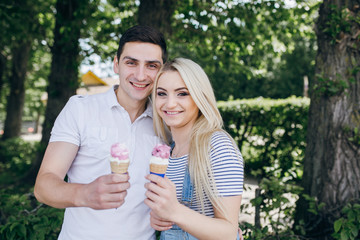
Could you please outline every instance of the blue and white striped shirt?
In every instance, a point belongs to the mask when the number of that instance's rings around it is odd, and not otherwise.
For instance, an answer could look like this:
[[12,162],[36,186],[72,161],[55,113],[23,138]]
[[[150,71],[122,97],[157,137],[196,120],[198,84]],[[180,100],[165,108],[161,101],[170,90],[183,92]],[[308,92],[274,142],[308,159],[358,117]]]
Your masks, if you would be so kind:
[[[218,131],[213,134],[211,138],[211,146],[210,157],[213,174],[219,196],[224,197],[242,195],[243,189],[243,160],[241,154],[237,148],[234,148],[230,139],[224,132]],[[179,158],[174,158],[170,157],[169,161],[169,165],[166,172],[166,176],[176,185],[176,191],[178,200],[181,200],[182,187],[185,174],[186,167],[188,163],[188,156],[186,155]],[[214,215],[212,204],[209,199],[205,196],[204,206],[205,208],[205,215],[213,217]],[[201,213],[201,205],[196,199],[191,208]]]

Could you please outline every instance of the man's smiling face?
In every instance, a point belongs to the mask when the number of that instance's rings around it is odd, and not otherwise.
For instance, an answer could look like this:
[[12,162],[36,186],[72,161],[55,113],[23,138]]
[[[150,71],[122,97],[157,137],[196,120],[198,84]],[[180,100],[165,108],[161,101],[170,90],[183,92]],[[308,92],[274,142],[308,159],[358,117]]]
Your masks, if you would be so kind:
[[123,99],[127,101],[145,101],[151,92],[153,87],[153,83],[157,74],[163,63],[162,58],[162,52],[160,46],[151,43],[137,42],[129,42],[124,45],[123,51],[119,59],[114,59],[114,70],[119,76],[119,91]]

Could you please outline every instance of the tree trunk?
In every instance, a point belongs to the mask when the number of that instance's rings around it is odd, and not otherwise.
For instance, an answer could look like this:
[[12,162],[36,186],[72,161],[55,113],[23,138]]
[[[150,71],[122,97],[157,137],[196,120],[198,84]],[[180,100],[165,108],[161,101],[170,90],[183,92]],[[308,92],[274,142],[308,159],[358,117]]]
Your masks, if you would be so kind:
[[0,54],[0,100],[1,102],[2,95],[2,91],[4,83],[4,78],[6,67],[6,58],[1,52]]
[[138,23],[142,25],[147,25],[156,28],[160,31],[168,38],[171,34],[171,27],[172,17],[176,8],[177,0],[141,0],[140,3],[138,13]]
[[359,15],[360,0],[346,1],[324,0],[320,8],[317,25],[318,53],[316,60],[316,78],[312,84],[310,95],[311,100],[307,136],[307,146],[305,156],[303,182],[304,192],[326,205],[317,216],[312,215],[306,210],[308,206],[302,198],[298,204],[298,218],[304,219],[308,227],[308,236],[317,239],[330,239],[333,232],[333,222],[340,217],[342,207],[351,202],[360,198],[360,76],[359,70],[360,56],[360,45],[359,40],[360,26],[354,21],[354,17]]
[[47,104],[45,112],[45,120],[43,124],[42,135],[40,143],[40,149],[31,169],[25,178],[30,181],[34,181],[35,179],[43,157],[45,149],[49,140],[51,130],[56,118],[70,97],[75,94],[79,84],[79,78],[78,74],[80,62],[80,49],[79,42],[81,31],[83,27],[83,19],[89,7],[89,4],[87,0],[80,0],[76,1],[68,0],[57,0],[56,7],[57,12],[56,17],[56,22],[54,32],[54,43],[51,49],[52,55],[51,72],[48,79],[49,83],[47,90],[48,95]]
[[4,140],[15,137],[19,137],[21,133],[22,120],[22,116],[25,97],[25,81],[30,50],[31,50],[31,41],[25,41],[12,49],[12,65],[10,81],[10,94],[8,98],[6,112],[6,117],[4,125],[4,133],[2,139]]

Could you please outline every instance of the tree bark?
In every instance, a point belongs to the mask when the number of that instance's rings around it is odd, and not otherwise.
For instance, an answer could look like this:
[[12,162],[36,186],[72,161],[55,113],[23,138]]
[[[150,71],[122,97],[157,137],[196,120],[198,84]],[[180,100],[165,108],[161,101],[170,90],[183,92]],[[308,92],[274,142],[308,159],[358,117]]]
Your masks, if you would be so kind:
[[70,0],[57,0],[56,7],[57,12],[56,17],[56,22],[54,30],[54,43],[51,49],[52,55],[51,72],[49,76],[47,91],[48,95],[47,104],[45,112],[45,119],[43,124],[42,137],[40,143],[40,148],[32,168],[25,177],[29,181],[34,182],[44,154],[44,152],[50,138],[50,133],[53,125],[58,115],[70,97],[75,94],[79,84],[79,78],[78,74],[80,62],[80,50],[79,41],[83,24],[84,17],[90,7],[88,0],[80,0],[76,1]]
[[138,13],[138,23],[142,25],[147,25],[156,28],[160,31],[167,37],[171,36],[172,30],[171,24],[172,22],[172,17],[176,8],[177,0],[141,0],[140,3]]
[[6,67],[6,58],[0,51],[0,100],[2,96],[2,91],[4,83],[4,78]]
[[10,94],[8,97],[5,123],[4,124],[4,133],[2,139],[4,140],[15,137],[19,137],[21,133],[22,120],[22,116],[25,97],[25,81],[27,70],[28,61],[32,43],[29,41],[25,41],[12,48],[12,64],[10,82]]
[[[316,60],[316,78],[312,84],[310,95],[311,101],[309,112],[309,118],[307,134],[307,146],[305,155],[303,181],[304,192],[325,205],[318,215],[312,215],[306,211],[308,206],[303,199],[298,202],[297,217],[303,219],[308,226],[308,236],[314,239],[331,239],[334,221],[341,216],[341,209],[348,203],[360,199],[360,75],[359,70],[360,56],[360,45],[359,40],[360,26],[352,18],[359,15],[360,5],[360,0],[349,1],[343,0],[324,0],[319,11],[319,18],[317,24],[318,52]],[[341,31],[336,32],[338,28],[331,28],[331,26],[340,26]]]

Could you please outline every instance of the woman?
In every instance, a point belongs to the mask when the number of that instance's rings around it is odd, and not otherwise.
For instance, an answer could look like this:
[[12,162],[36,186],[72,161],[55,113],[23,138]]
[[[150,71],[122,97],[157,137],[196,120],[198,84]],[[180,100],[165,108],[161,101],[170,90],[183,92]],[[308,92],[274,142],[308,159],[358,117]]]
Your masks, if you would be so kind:
[[152,98],[154,102],[154,124],[155,132],[166,141],[168,141],[165,128],[170,129],[174,143],[165,179],[151,174],[146,177],[151,181],[145,185],[147,189],[145,202],[151,209],[151,224],[154,229],[162,231],[160,239],[229,239],[234,240],[239,238],[238,229],[238,220],[243,188],[243,166],[241,154],[233,140],[222,128],[223,122],[216,105],[215,96],[208,77],[200,66],[191,60],[180,58],[166,63],[158,74],[154,84],[154,88]]

